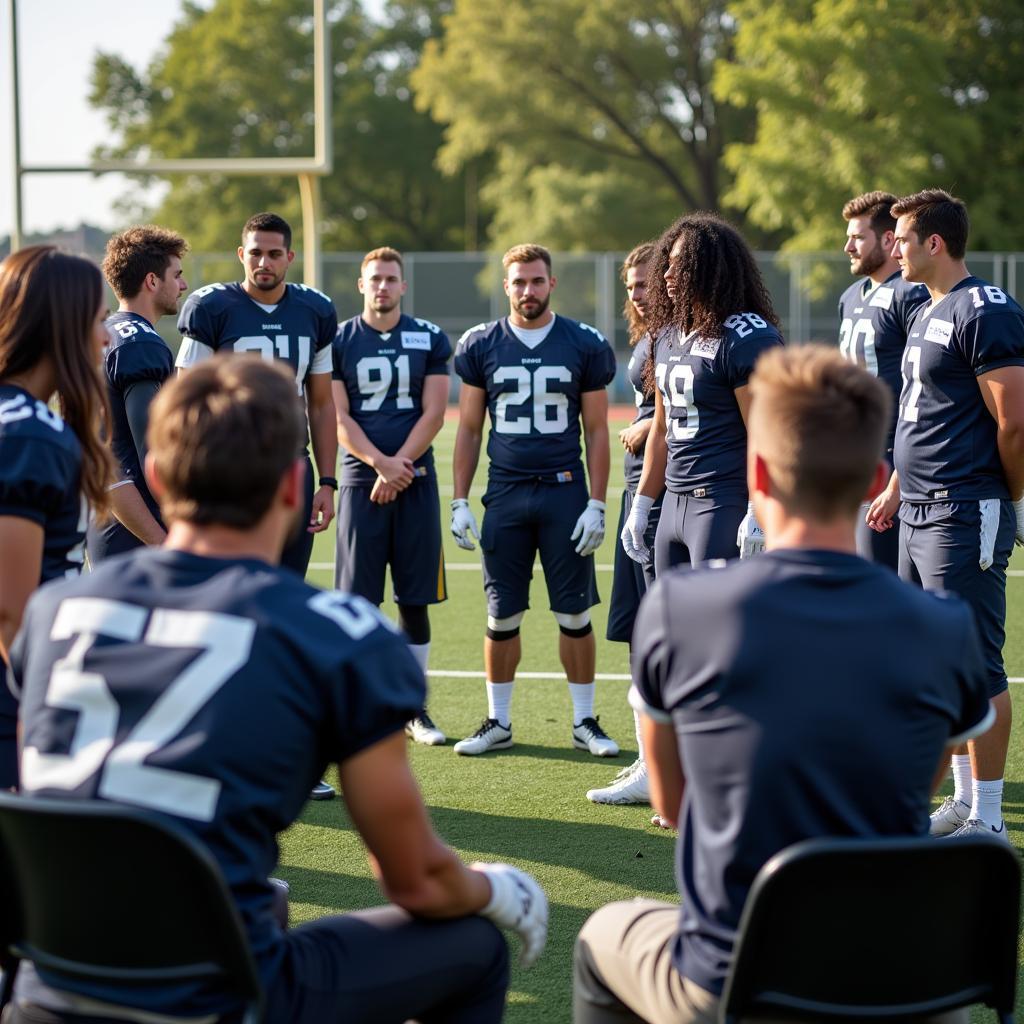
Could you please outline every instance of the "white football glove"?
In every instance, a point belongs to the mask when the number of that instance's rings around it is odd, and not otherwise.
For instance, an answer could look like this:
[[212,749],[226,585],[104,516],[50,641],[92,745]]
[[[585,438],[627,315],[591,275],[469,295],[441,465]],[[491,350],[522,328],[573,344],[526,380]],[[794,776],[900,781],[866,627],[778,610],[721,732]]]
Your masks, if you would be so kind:
[[594,499],[590,499],[585,509],[578,519],[570,537],[570,541],[580,540],[575,549],[576,553],[584,557],[590,555],[599,548],[604,539],[605,533],[605,503]]
[[1020,500],[1013,502],[1016,518],[1015,542],[1017,546],[1024,546],[1024,496]]
[[451,501],[451,520],[450,529],[459,547],[470,551],[475,550],[475,546],[466,534],[471,534],[478,542],[480,538],[480,533],[474,516],[469,506],[468,500],[464,498],[458,498]]
[[634,561],[643,564],[650,559],[650,551],[644,541],[648,523],[650,510],[654,503],[654,498],[638,494],[634,497],[629,514],[623,527],[620,538],[625,553]]
[[749,558],[765,551],[765,539],[764,534],[756,518],[752,502],[748,502],[747,512],[739,526],[737,534],[737,545],[739,549],[741,559]]
[[541,954],[547,941],[548,914],[548,900],[543,890],[531,875],[509,864],[476,862],[469,866],[487,876],[492,892],[490,901],[479,913],[501,928],[514,930],[521,939],[520,965],[525,968],[531,966]]

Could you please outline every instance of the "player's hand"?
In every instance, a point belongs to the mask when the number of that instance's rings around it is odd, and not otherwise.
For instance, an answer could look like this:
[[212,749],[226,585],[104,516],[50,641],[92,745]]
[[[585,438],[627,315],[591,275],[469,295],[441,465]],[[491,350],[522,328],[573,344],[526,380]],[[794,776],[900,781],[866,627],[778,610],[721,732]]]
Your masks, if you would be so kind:
[[868,526],[873,530],[880,533],[885,531],[892,527],[899,508],[900,500],[898,489],[894,491],[888,487],[873,500],[868,510],[865,520]]
[[398,494],[398,490],[385,482],[379,475],[371,490],[370,497],[371,502],[382,504],[386,504],[396,500]]
[[585,509],[578,519],[570,537],[570,541],[579,541],[575,549],[576,553],[584,557],[589,556],[600,547],[605,535],[605,502],[590,498]]
[[411,483],[415,476],[414,462],[406,457],[397,456],[382,456],[375,464],[375,468],[379,476],[389,485],[400,491],[404,490]]
[[319,488],[314,494],[308,532],[313,533],[321,532],[326,529],[335,516],[334,503],[335,490],[327,484]]
[[757,520],[752,503],[748,502],[747,512],[738,528],[737,537],[737,545],[742,560],[765,551],[765,537],[762,529]]
[[630,511],[622,530],[620,538],[624,550],[628,557],[642,565],[650,560],[650,549],[646,546],[644,538],[647,528],[650,510],[654,502],[653,498],[639,494],[634,497]]
[[1016,518],[1015,543],[1018,546],[1024,546],[1024,497],[1013,503]]
[[469,506],[468,500],[464,498],[458,498],[451,501],[451,520],[450,529],[459,547],[470,551],[475,550],[475,546],[466,534],[471,534],[479,543],[480,533],[475,518]]
[[544,891],[531,875],[513,866],[502,863],[477,863],[470,864],[471,869],[481,872],[487,877],[491,887],[491,900],[479,913],[501,928],[514,930],[521,939],[520,965],[525,968],[531,966],[541,954],[547,942],[548,902]]
[[645,445],[653,420],[647,419],[629,425],[620,431],[618,436],[623,448],[633,454],[637,454]]

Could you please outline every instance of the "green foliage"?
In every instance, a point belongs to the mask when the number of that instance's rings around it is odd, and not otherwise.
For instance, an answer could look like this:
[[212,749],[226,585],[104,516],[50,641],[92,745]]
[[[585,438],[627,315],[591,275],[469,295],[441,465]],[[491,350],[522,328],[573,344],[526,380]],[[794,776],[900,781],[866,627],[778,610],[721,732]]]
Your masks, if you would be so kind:
[[421,63],[411,76],[418,105],[446,125],[439,166],[451,174],[482,154],[496,158],[496,169],[483,194],[495,212],[491,240],[496,248],[534,236],[559,249],[629,248],[639,239],[659,232],[681,209],[716,208],[724,181],[720,159],[725,138],[739,138],[749,117],[711,98],[709,83],[714,59],[731,52],[732,31],[722,3],[711,0],[654,0],[638,8],[608,0],[567,0],[525,8],[499,0],[457,0],[452,13],[443,20],[444,37],[427,40]]
[[832,249],[842,238],[841,206],[852,195],[881,187],[900,195],[938,184],[962,196],[971,208],[973,248],[1008,247],[1019,241],[1022,222],[1019,167],[1022,155],[1021,110],[1024,4],[1019,0],[989,0],[967,5],[950,0],[797,0],[785,5],[736,0],[729,6],[738,23],[734,61],[718,61],[713,88],[718,99],[757,112],[756,136],[751,142],[731,140],[724,157],[736,180],[724,198],[762,229],[779,233],[787,250]]
[[[167,157],[243,157],[309,155],[313,150],[313,67],[311,3],[307,0],[219,0],[207,10],[189,3],[161,52],[141,76],[119,57],[100,54],[94,64],[91,103],[105,111],[115,141],[95,154],[102,157],[148,154]],[[325,248],[359,250],[386,243],[412,249],[449,249],[463,246],[463,179],[443,176],[432,167],[441,129],[414,108],[407,78],[445,5],[441,0],[391,0],[380,22],[369,18],[359,0],[335,0],[329,6],[333,68],[335,172],[322,181]],[[290,176],[238,177],[174,176],[169,193],[153,217],[184,232],[196,249],[219,250],[233,247],[242,222],[256,210],[275,209],[300,228],[300,206],[296,180]]]

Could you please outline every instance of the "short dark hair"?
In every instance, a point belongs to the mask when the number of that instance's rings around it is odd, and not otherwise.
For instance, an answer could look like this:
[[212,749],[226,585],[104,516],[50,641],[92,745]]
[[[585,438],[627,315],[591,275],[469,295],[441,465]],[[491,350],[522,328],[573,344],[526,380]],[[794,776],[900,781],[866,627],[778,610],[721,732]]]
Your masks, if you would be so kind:
[[165,493],[160,502],[165,521],[180,520],[198,525],[219,525],[240,529],[253,528],[267,512],[285,471],[296,459],[305,433],[305,416],[296,395],[294,378],[280,365],[264,361],[259,355],[217,356],[164,385],[153,402],[146,439]]
[[268,212],[263,212],[251,216],[246,222],[242,230],[242,244],[245,244],[246,236],[250,233],[259,231],[279,233],[283,236],[286,250],[291,250],[292,230],[289,224],[283,218],[276,214]]
[[513,263],[526,263],[541,259],[545,264],[550,275],[552,268],[552,261],[550,251],[544,246],[534,243],[524,243],[513,246],[504,254],[502,262],[505,270]]
[[964,258],[969,230],[969,220],[965,203],[942,189],[931,188],[897,199],[890,209],[893,217],[910,216],[910,228],[915,232],[920,242],[934,233],[943,239],[950,257],[958,260]]
[[755,452],[765,460],[781,501],[788,511],[826,522],[854,514],[864,500],[883,453],[893,399],[887,386],[868,372],[842,358],[833,347],[813,344],[796,347],[771,349],[759,358],[750,382],[749,438]]
[[188,250],[188,244],[179,234],[155,225],[143,225],[131,227],[109,238],[102,265],[103,275],[119,300],[134,299],[139,293],[148,274],[153,273],[162,278],[168,267],[172,257],[182,258]]
[[879,235],[895,229],[896,221],[890,210],[897,199],[893,194],[882,191],[871,191],[851,199],[843,206],[842,213],[843,218],[848,221],[856,217],[867,217],[872,231]]

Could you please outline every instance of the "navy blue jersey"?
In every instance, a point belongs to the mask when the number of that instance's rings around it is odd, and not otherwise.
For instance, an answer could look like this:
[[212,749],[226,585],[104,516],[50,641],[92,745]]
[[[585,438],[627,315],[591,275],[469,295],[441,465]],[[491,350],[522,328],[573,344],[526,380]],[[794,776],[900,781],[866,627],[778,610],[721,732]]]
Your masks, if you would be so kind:
[[145,317],[133,312],[118,311],[105,321],[112,338],[103,358],[112,416],[111,447],[123,480],[130,480],[138,490],[152,515],[160,522],[159,506],[150,493],[144,475],[141,455],[145,446],[145,437],[134,438],[125,404],[128,393],[136,386],[161,386],[174,373],[174,358],[170,348]]
[[[272,915],[272,890],[267,880],[278,859],[276,836],[296,819],[328,762],[343,761],[403,727],[425,704],[425,678],[396,629],[362,598],[312,588],[293,574],[259,561],[206,558],[171,550],[145,548],[103,564],[90,575],[44,588],[33,596],[12,654],[12,673],[20,689],[23,738],[20,782],[27,793],[64,798],[109,800],[168,815],[203,841],[219,864],[237,903],[264,978],[278,968],[283,937]],[[201,984],[132,992],[132,1004],[152,1011],[195,1015],[226,1010],[223,994]],[[117,1003],[117,989],[64,979],[39,971],[49,985]]]
[[681,923],[675,954],[677,969],[708,991],[721,994],[742,909],[757,871],[775,853],[801,839],[823,836],[924,836],[928,831],[931,783],[948,743],[980,732],[990,720],[985,674],[971,611],[958,597],[925,593],[899,580],[889,569],[844,553],[792,549],[774,551],[723,567],[661,575],[642,603],[634,635],[635,682],[645,703],[674,727],[686,784],[681,812],[677,873],[681,890]]
[[735,497],[746,501],[746,429],[735,396],[735,390],[746,385],[762,352],[784,343],[778,330],[755,313],[731,315],[724,323],[722,338],[707,338],[694,334],[684,338],[675,330],[664,332],[656,343],[656,382],[663,398],[666,420],[668,459],[665,482],[668,490],[681,494],[697,487],[710,487],[714,497]]
[[839,349],[842,356],[885,382],[893,392],[893,414],[886,447],[890,452],[893,446],[897,419],[897,407],[903,384],[901,366],[909,322],[919,306],[928,301],[928,291],[924,286],[905,281],[898,270],[878,286],[869,277],[855,282],[841,296],[838,306],[840,323]]
[[[627,367],[628,378],[633,391],[636,412],[632,424],[653,418],[655,407],[654,393],[645,393],[642,378],[643,367],[647,360],[650,347],[650,336],[644,333],[633,348]],[[635,454],[627,450],[624,455],[624,475],[626,487],[634,493],[642,475],[644,452],[644,446]]]
[[490,461],[489,479],[498,482],[536,478],[562,482],[583,477],[580,437],[581,396],[584,392],[602,390],[615,378],[615,355],[603,336],[594,327],[558,315],[546,339],[532,349],[517,338],[506,318],[469,329],[459,341],[454,362],[456,374],[467,384],[484,389],[491,421],[487,450]]
[[904,385],[901,393],[894,455],[902,500],[914,502],[1010,498],[997,446],[996,423],[985,404],[976,377],[1002,367],[1024,364],[1024,311],[1007,293],[972,276],[963,280],[934,306],[920,306],[911,322],[903,362]]
[[[374,446],[385,455],[395,455],[422,414],[422,395],[425,377],[433,375],[447,375],[452,349],[447,335],[435,324],[403,314],[395,327],[387,332],[378,332],[359,315],[340,324],[333,346],[333,379],[343,382],[348,396],[350,414]],[[345,484],[374,484],[377,472],[350,453],[344,452],[341,481]],[[427,467],[433,466],[432,452],[429,448],[414,464]]]
[[277,359],[289,364],[295,376],[297,393],[303,396],[308,375],[331,372],[331,347],[337,331],[337,318],[333,303],[326,295],[305,285],[288,283],[282,299],[269,312],[249,296],[239,283],[217,283],[199,289],[188,297],[179,316],[178,327],[184,337],[176,362],[177,366],[187,368],[220,351],[257,353],[267,360]]
[[62,418],[22,388],[0,383],[0,515],[26,519],[38,524],[44,531],[41,582],[80,573],[84,558],[84,540],[88,519],[88,506],[81,494],[81,450],[78,440]]

